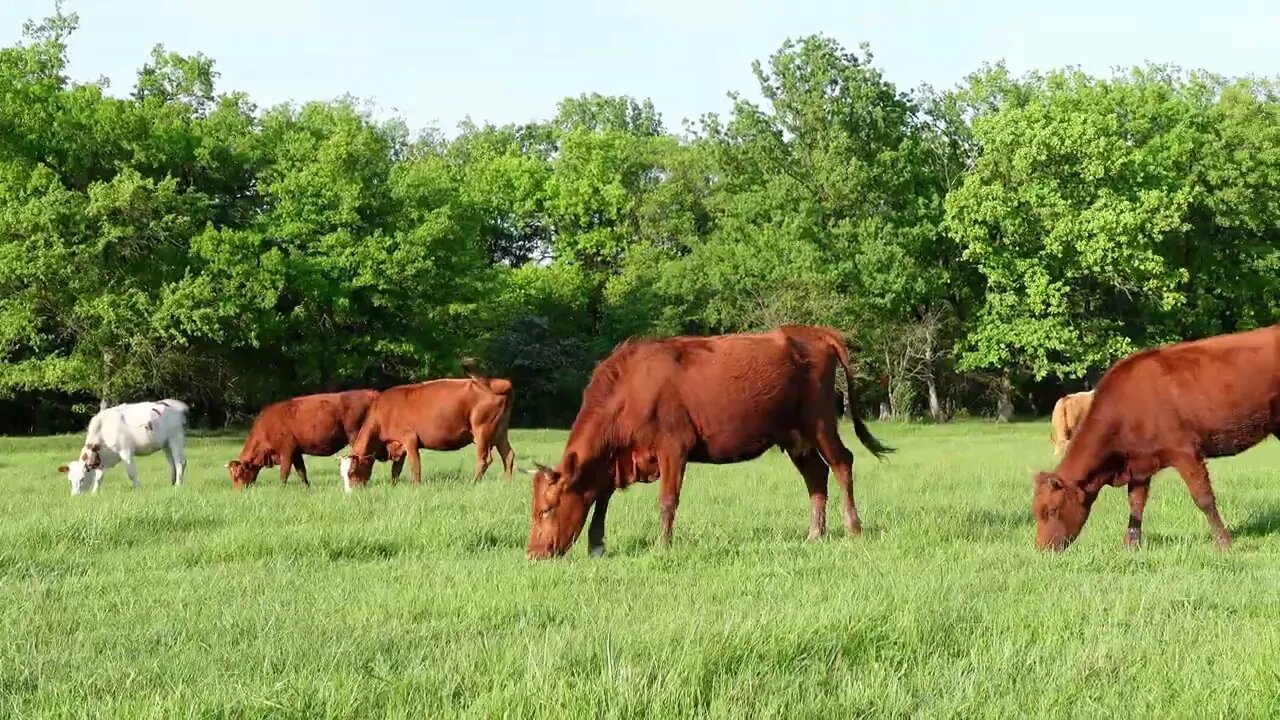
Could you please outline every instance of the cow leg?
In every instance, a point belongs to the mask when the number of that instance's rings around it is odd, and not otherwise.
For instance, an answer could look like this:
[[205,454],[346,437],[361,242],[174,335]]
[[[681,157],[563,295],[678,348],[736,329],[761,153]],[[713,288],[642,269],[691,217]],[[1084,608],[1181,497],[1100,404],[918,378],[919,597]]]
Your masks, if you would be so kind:
[[503,463],[505,481],[512,481],[514,470],[515,453],[509,442],[506,430],[504,429],[494,439],[498,451]]
[[293,466],[297,471],[304,486],[308,488],[310,487],[302,452],[298,451],[294,451],[292,458],[292,462]]
[[404,457],[394,460],[391,467],[391,485],[396,485],[402,472],[405,461]]
[[184,444],[180,438],[171,438],[168,443],[164,446],[165,454],[170,466],[170,477],[172,486],[181,486],[185,476],[185,470],[186,464],[184,450]]
[[600,495],[596,500],[591,522],[588,530],[589,554],[594,557],[602,557],[605,553],[605,522],[609,503],[613,491],[609,490]]
[[678,505],[684,470],[684,456],[662,451],[659,455],[660,491],[659,497],[660,519],[661,525],[659,543],[662,547],[669,546],[672,538],[674,521]]
[[1125,543],[1127,547],[1136,548],[1141,546],[1141,527],[1145,505],[1147,501],[1149,488],[1149,479],[1141,481],[1131,480],[1128,486],[1128,497],[1130,509],[1130,515]]
[[409,461],[411,474],[414,485],[421,485],[421,459],[419,455],[419,447],[416,437],[402,443],[404,447]]
[[1210,482],[1209,476],[1203,458],[1196,456],[1182,456],[1172,463],[1184,480],[1195,503],[1205,515],[1219,547],[1226,550],[1232,543],[1232,539],[1220,517],[1216,507],[1216,500]]
[[816,435],[818,451],[821,457],[834,473],[843,495],[843,516],[846,529],[849,535],[861,534],[862,529],[853,493],[854,457],[836,433],[834,425],[819,424]]
[[829,469],[818,453],[811,450],[803,453],[796,453],[788,450],[787,453],[794,465],[801,473],[804,478],[811,502],[811,520],[807,540],[814,541],[824,536],[826,531],[826,509],[828,497],[828,485]]
[[282,448],[279,452],[279,457],[280,461],[279,468],[280,479],[282,485],[286,484],[293,465],[292,459],[295,451],[291,448]]
[[492,449],[491,439],[483,430],[474,436],[475,443],[476,447],[477,457],[473,478],[473,482],[479,482],[488,468],[492,461]]
[[140,483],[137,474],[135,459],[133,453],[128,451],[120,453],[121,461],[132,484],[133,489],[140,490]]

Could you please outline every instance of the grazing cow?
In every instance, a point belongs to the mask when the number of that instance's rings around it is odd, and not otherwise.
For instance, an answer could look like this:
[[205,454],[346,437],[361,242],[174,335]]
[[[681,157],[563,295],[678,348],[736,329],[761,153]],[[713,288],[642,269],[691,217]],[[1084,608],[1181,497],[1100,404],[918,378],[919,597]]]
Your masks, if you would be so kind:
[[153,453],[163,448],[169,463],[171,484],[180,486],[184,477],[186,464],[184,452],[186,417],[190,407],[175,398],[157,401],[121,404],[101,410],[91,418],[79,459],[57,469],[67,475],[72,495],[77,495],[90,488],[97,494],[105,471],[122,462],[135,490],[139,488],[135,458]]
[[1054,472],[1034,474],[1033,512],[1037,523],[1036,546],[1064,550],[1079,534],[1100,491],[1105,485],[1126,486],[1131,510],[1125,545],[1140,546],[1142,517],[1152,476],[1165,467],[1174,467],[1185,482],[1196,505],[1202,510],[1220,547],[1228,547],[1232,540],[1218,513],[1205,460],[1239,454],[1271,435],[1280,436],[1280,324],[1251,331],[1232,333],[1145,350],[1117,362],[1099,381],[1088,416]]
[[[310,487],[303,455],[330,456],[354,441],[378,392],[369,388],[342,392],[306,395],[274,403],[263,408],[256,417],[238,459],[226,463],[234,488],[242,489],[255,482],[262,468],[279,466],[281,484],[287,482],[291,469],[296,468],[304,486]],[[384,460],[391,453],[393,478],[398,478],[405,458],[401,448],[395,447],[377,459]]]
[[809,540],[825,535],[828,472],[833,469],[844,496],[844,524],[851,535],[862,531],[852,491],[853,457],[837,433],[835,374],[837,365],[843,367],[848,385],[848,408],[858,439],[878,457],[894,450],[877,442],[858,415],[847,351],[842,336],[828,327],[784,326],[767,333],[625,341],[595,367],[558,468],[537,467],[533,480],[532,517],[527,552],[531,559],[565,554],[581,532],[589,508],[595,508],[588,534],[591,555],[603,555],[605,520],[611,495],[634,481],[658,480],[662,546],[670,543],[686,463],[730,464],[755,459],[774,446],[784,449],[806,482],[812,505]]
[[421,484],[420,449],[455,451],[474,442],[478,451],[473,481],[479,481],[491,463],[492,450],[496,447],[503,461],[505,479],[511,480],[514,464],[514,452],[508,441],[508,429],[512,407],[512,383],[507,379],[488,378],[480,374],[471,360],[463,359],[462,366],[467,378],[443,379],[393,387],[382,392],[374,402],[347,456],[341,460],[340,470],[346,492],[368,483],[374,459],[382,452],[397,452],[408,456],[414,484]]
[[1085,391],[1065,395],[1056,402],[1051,417],[1051,430],[1050,439],[1054,449],[1055,455],[1061,457],[1071,439],[1075,434],[1093,400],[1094,391]]

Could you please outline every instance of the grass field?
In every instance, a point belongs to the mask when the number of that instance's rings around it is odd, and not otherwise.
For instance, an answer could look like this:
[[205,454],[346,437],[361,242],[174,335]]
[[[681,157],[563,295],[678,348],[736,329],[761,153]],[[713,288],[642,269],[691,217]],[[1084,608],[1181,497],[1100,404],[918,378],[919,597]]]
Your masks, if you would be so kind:
[[[100,495],[72,498],[56,466],[76,455],[80,436],[0,440],[0,712],[6,717],[823,717],[1275,717],[1280,711],[1280,448],[1270,442],[1237,458],[1211,462],[1222,514],[1238,541],[1226,554],[1213,549],[1205,521],[1174,472],[1157,475],[1146,514],[1145,549],[1132,553],[1120,547],[1128,511],[1123,490],[1105,489],[1079,542],[1059,557],[1033,550],[1029,466],[1052,467],[1047,424],[873,425],[873,432],[900,452],[882,463],[857,445],[857,500],[867,532],[859,539],[844,536],[833,482],[828,539],[804,545],[809,505],[801,479],[778,451],[739,466],[690,466],[671,549],[656,550],[656,486],[639,485],[617,498],[611,507],[607,559],[589,559],[581,539],[566,559],[532,564],[523,556],[529,521],[528,475],[505,485],[496,465],[478,487],[468,481],[474,452],[424,453],[424,485],[387,486],[387,465],[377,465],[372,488],[344,498],[332,458],[311,458],[312,491],[267,472],[249,492],[233,493],[222,465],[238,451],[238,437],[189,437],[189,484],[174,491],[161,454],[140,460],[141,492],[130,492],[122,467],[108,472]],[[564,432],[514,431],[519,467],[558,459]]]

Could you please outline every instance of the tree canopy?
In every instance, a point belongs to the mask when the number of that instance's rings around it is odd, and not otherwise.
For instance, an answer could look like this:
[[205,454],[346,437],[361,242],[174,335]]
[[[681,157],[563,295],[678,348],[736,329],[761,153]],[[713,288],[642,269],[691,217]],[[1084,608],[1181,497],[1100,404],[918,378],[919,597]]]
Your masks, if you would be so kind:
[[823,34],[793,39],[753,67],[761,102],[731,92],[732,110],[672,130],[649,100],[586,93],[559,101],[545,121],[503,126],[467,121],[452,139],[377,118],[354,98],[259,108],[245,94],[221,88],[214,58],[179,55],[158,44],[126,95],[67,77],[67,50],[80,20],[61,12],[26,26],[22,42],[0,50],[0,404],[12,411],[9,430],[51,429],[87,406],[150,396],[183,396],[208,423],[240,418],[273,400],[302,393],[457,375],[458,358],[469,353],[517,384],[516,421],[542,425],[570,421],[593,364],[625,337],[760,330],[785,322],[828,323],[849,334],[865,395],[893,417],[992,412],[1000,402],[1043,413],[1058,393],[1094,379],[1116,359],[1149,345],[1270,324],[1280,308],[1280,110],[1276,80],[1149,65],[1098,78],[1071,67],[1013,76],[1000,64],[982,66],[949,90],[899,88],[885,78],[867,45],[851,49]]

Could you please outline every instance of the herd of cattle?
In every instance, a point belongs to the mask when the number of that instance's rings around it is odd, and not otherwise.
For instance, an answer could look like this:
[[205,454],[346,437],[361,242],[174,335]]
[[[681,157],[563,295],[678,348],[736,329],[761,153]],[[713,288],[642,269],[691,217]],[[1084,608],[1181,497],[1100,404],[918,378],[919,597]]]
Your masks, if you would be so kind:
[[[594,369],[559,463],[553,468],[535,464],[527,555],[533,559],[564,555],[586,526],[590,554],[604,554],[606,514],[612,494],[636,482],[659,483],[660,544],[669,544],[688,462],[722,464],[749,461],[776,447],[785,452],[803,478],[811,501],[809,540],[824,536],[829,474],[834,473],[842,495],[843,522],[850,535],[862,532],[853,492],[854,457],[838,435],[836,370],[845,370],[848,412],[858,440],[878,458],[895,450],[879,443],[859,417],[846,345],[840,333],[827,327],[786,325],[765,333],[625,340]],[[1280,432],[1280,324],[1276,325],[1140,351],[1113,364],[1092,391],[1064,396],[1054,408],[1051,439],[1061,459],[1055,471],[1034,473],[1032,506],[1038,547],[1063,550],[1078,536],[1102,487],[1126,486],[1131,510],[1125,544],[1138,546],[1150,479],[1168,466],[1180,473],[1221,547],[1232,539],[1218,514],[1205,460],[1235,455]],[[510,481],[515,457],[507,436],[512,407],[512,382],[482,375],[470,361],[463,361],[464,378],[435,380],[389,388],[302,396],[267,406],[257,415],[238,458],[225,464],[235,488],[251,485],[263,468],[278,467],[282,483],[294,468],[309,486],[303,455],[330,456],[349,446],[339,466],[345,492],[369,483],[374,461],[391,462],[392,484],[397,481],[407,457],[415,483],[421,483],[420,449],[450,451],[476,445],[475,481],[484,476],[496,447]],[[103,472],[121,462],[136,489],[135,457],[165,450],[174,486],[183,483],[187,404],[168,399],[109,407],[93,417],[79,459],[58,469],[70,480],[72,494],[98,490]]]

